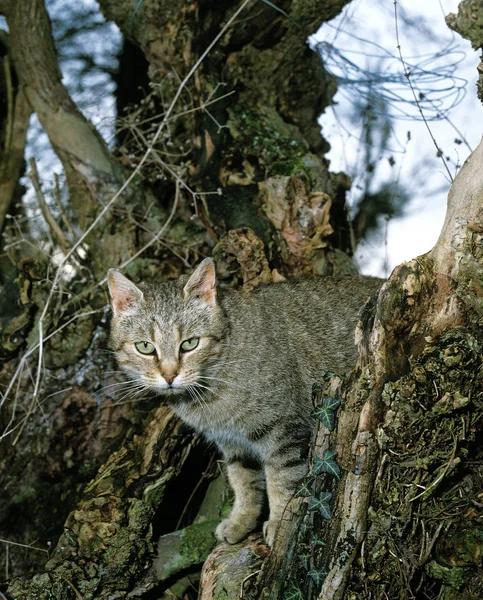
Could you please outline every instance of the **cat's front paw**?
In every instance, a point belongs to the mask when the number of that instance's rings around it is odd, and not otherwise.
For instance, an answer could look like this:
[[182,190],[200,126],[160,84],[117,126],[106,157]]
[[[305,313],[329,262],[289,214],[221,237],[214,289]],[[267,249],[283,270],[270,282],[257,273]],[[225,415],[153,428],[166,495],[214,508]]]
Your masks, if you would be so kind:
[[273,547],[278,527],[281,521],[277,519],[273,519],[264,522],[263,527],[263,533],[266,544],[270,547]]
[[255,527],[252,523],[248,523],[238,519],[227,518],[220,523],[216,528],[215,535],[218,541],[224,541],[230,544],[236,544],[248,536],[248,534],[252,532]]

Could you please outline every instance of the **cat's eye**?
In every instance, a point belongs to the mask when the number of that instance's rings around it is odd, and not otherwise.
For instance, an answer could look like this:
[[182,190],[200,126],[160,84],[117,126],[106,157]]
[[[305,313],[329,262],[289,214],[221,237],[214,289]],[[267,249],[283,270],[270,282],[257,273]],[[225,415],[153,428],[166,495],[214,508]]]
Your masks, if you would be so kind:
[[146,341],[136,342],[135,345],[136,349],[142,354],[147,355],[152,355],[156,353],[156,351],[155,346],[151,343]]
[[191,338],[187,340],[186,340],[181,343],[180,348],[181,352],[188,352],[193,350],[198,346],[199,342],[199,338]]

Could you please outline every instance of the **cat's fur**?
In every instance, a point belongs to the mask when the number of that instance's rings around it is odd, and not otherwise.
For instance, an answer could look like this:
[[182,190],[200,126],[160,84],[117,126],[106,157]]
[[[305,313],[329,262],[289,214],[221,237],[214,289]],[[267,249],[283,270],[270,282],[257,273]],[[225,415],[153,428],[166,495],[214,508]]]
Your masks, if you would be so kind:
[[[365,277],[323,277],[261,286],[251,293],[216,288],[214,263],[206,258],[190,277],[159,284],[141,284],[137,287],[117,271],[110,270],[108,278],[113,310],[111,341],[120,365],[132,377],[159,391],[179,417],[218,445],[226,461],[229,481],[235,493],[235,501],[230,516],[219,524],[216,532],[218,539],[235,544],[257,527],[266,490],[269,500],[270,516],[264,527],[266,542],[272,544],[278,522],[297,485],[306,474],[308,441],[313,427],[311,396],[312,385],[327,371],[345,372],[353,366],[356,356],[354,333],[359,311],[365,300],[381,286],[381,280]],[[146,341],[155,345],[156,354],[147,357],[136,350],[135,342]],[[180,343],[199,337],[199,346],[192,351],[180,353]]]

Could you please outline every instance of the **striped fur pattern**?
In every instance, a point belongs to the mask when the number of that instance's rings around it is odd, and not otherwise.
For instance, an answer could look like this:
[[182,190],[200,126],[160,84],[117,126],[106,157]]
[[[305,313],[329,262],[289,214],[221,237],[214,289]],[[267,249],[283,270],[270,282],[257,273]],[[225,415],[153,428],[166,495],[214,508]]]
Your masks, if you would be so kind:
[[345,372],[353,366],[356,358],[354,335],[359,310],[367,298],[380,288],[381,280],[365,277],[324,277],[265,285],[250,293],[216,288],[214,263],[206,258],[190,277],[159,284],[147,283],[136,286],[117,271],[110,270],[108,278],[113,311],[111,341],[121,367],[140,385],[157,390],[180,418],[218,446],[227,465],[228,478],[235,494],[234,506],[229,517],[218,525],[216,534],[219,540],[237,543],[258,527],[265,499],[268,494],[270,515],[263,528],[266,542],[272,546],[277,526],[285,507],[307,470],[308,443],[313,428],[311,396],[312,385],[327,371]]

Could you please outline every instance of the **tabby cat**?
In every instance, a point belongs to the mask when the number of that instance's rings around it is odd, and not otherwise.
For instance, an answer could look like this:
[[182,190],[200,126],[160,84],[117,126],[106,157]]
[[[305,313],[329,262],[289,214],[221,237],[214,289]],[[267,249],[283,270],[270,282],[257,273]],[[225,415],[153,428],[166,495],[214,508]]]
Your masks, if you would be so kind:
[[366,299],[380,287],[382,281],[366,277],[323,277],[261,286],[251,293],[217,288],[214,263],[211,259],[204,259],[191,276],[164,283],[143,283],[137,286],[116,270],[109,270],[108,281],[113,311],[111,341],[120,365],[129,377],[160,393],[180,418],[218,446],[226,460],[228,477],[236,499],[229,517],[220,523],[216,531],[217,538],[232,544],[241,540],[257,527],[267,492],[270,514],[263,528],[266,544],[273,545],[276,528],[288,501],[307,470],[308,441],[313,428],[311,394],[312,385],[327,371],[345,372],[353,366],[356,358],[354,335],[359,310]]

